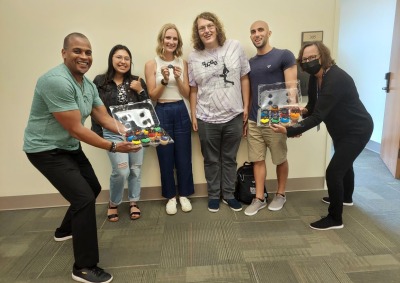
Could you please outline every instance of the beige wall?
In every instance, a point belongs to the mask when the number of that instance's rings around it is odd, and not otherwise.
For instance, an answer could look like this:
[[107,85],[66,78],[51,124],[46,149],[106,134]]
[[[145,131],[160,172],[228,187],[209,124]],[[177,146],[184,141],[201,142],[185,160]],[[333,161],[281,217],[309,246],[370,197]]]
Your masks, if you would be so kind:
[[[256,52],[249,38],[249,26],[255,20],[262,19],[269,22],[272,33],[271,42],[273,46],[290,49],[296,56],[300,46],[301,31],[324,30],[324,42],[336,53],[337,0],[312,0],[292,1],[270,0],[228,1],[230,0],[175,1],[84,0],[55,1],[51,0],[0,0],[0,55],[0,83],[2,134],[0,145],[0,197],[43,194],[57,192],[28,161],[22,150],[23,133],[29,113],[34,86],[39,76],[61,62],[61,52],[63,38],[66,34],[76,31],[84,33],[92,43],[94,62],[87,76],[92,80],[96,74],[104,72],[106,68],[108,52],[117,43],[127,45],[133,53],[134,73],[143,76],[144,63],[155,56],[156,36],[160,27],[167,22],[174,22],[182,33],[184,44],[184,58],[191,51],[190,38],[193,19],[199,13],[207,10],[216,13],[225,25],[227,37],[240,40],[248,56],[252,56]],[[325,128],[320,131],[312,130],[300,139],[289,140],[290,178],[323,177],[330,149]],[[110,170],[109,162],[104,151],[84,145],[85,150],[95,169],[103,186],[107,189]],[[158,163],[154,148],[147,148],[143,173],[143,187],[160,186]],[[205,183],[202,159],[199,147],[198,136],[193,133],[193,167],[196,184]],[[242,163],[248,158],[244,139],[238,157],[238,162]],[[268,158],[269,179],[276,179],[275,172]]]

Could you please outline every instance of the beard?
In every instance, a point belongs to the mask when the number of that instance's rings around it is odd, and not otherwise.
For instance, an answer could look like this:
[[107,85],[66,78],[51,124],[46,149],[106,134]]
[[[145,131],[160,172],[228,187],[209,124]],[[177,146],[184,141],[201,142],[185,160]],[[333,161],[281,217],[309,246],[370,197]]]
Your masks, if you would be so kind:
[[253,42],[253,45],[258,49],[262,49],[267,45],[267,41],[265,39],[263,40],[262,40],[260,45],[257,45],[257,44]]

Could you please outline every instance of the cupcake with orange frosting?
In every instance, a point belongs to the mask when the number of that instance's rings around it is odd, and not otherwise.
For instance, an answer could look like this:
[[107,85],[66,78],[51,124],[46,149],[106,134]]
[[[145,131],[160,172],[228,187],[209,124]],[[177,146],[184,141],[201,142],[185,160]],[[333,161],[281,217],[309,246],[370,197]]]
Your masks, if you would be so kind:
[[290,118],[292,123],[297,123],[300,118],[301,114],[300,112],[300,108],[298,107],[293,107],[292,109],[291,107],[290,114]]

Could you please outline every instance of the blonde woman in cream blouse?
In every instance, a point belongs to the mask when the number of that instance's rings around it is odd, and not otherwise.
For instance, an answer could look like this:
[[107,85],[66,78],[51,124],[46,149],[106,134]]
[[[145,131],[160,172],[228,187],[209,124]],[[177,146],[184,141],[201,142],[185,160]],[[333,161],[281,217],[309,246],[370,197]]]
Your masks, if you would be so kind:
[[[170,23],[163,25],[157,37],[158,44],[156,50],[157,56],[153,59],[147,62],[145,66],[145,76],[149,95],[152,100],[157,102],[155,109],[160,121],[160,126],[170,135],[174,142],[164,146],[159,146],[156,148],[158,157],[161,177],[162,194],[168,201],[166,205],[166,213],[172,215],[177,213],[177,206],[178,198],[183,212],[188,212],[192,210],[192,206],[188,197],[194,193],[191,153],[191,123],[186,105],[184,100],[189,98],[189,89],[187,69],[187,62],[181,58],[182,54],[182,38],[176,26]],[[176,169],[177,183],[175,185],[174,171]]]

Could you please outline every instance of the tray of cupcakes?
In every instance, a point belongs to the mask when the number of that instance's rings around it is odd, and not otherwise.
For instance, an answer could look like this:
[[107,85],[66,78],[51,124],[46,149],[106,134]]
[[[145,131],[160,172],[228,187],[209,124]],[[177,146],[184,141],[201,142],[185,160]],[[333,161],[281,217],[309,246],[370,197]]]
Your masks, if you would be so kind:
[[301,95],[300,80],[295,81],[285,82],[280,82],[273,84],[260,84],[258,87],[258,103],[259,107],[257,115],[257,125],[260,127],[267,127],[273,124],[279,124],[284,126],[288,126],[297,123],[301,117],[299,105],[302,97]]
[[125,132],[120,134],[125,136],[126,140],[135,144],[136,145],[145,147],[150,146],[166,145],[174,142],[167,132],[160,126],[159,120],[150,99],[142,102],[130,103],[124,105],[110,106],[111,112],[114,118],[122,124],[125,128]]

